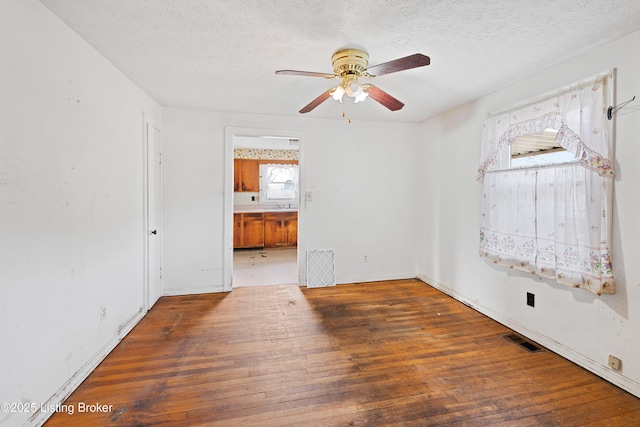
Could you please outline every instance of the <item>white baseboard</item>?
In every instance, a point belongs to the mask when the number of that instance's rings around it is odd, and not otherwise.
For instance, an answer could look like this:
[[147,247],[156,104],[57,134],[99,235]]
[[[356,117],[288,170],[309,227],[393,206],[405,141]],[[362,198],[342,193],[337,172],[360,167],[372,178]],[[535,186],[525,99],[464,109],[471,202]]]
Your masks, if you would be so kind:
[[179,296],[199,294],[218,293],[225,292],[223,286],[219,285],[219,286],[200,287],[194,288],[168,289],[163,290],[162,296]]
[[358,283],[379,282],[385,281],[404,280],[408,278],[408,274],[391,274],[389,275],[359,276],[347,278],[341,280],[336,283],[337,285]]
[[578,365],[619,387],[624,390],[640,398],[640,383],[622,375],[601,364],[550,338],[526,327],[518,322],[488,308],[481,305],[474,304],[463,295],[435,280],[429,278],[421,274],[417,278],[426,284],[435,288],[468,306],[541,345],[557,354]]
[[[44,403],[42,407],[48,408],[57,406],[62,404],[89,375],[139,322],[144,317],[146,313],[143,307],[139,307],[141,308],[126,322],[119,328],[117,334],[108,341],[52,396]],[[36,412],[28,421],[26,425],[33,426],[42,426],[54,412]]]

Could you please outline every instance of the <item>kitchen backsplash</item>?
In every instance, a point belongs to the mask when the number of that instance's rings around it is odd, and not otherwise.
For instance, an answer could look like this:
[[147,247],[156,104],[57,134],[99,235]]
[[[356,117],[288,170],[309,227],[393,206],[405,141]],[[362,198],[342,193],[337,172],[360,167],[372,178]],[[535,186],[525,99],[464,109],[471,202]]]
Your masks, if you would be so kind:
[[260,203],[259,194],[258,192],[234,192],[234,205],[256,205]]
[[259,193],[247,192],[234,192],[234,210],[253,209],[259,208],[272,209],[276,206],[283,208],[298,209],[299,205],[298,203],[274,203],[260,204]]

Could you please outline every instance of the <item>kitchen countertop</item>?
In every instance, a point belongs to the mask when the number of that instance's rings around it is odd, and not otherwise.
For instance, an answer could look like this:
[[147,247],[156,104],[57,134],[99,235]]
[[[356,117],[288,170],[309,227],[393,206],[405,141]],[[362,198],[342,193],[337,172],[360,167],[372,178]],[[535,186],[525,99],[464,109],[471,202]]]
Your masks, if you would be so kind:
[[282,208],[267,206],[234,206],[234,213],[258,213],[275,212],[273,213],[282,212],[298,212],[298,207],[292,208]]

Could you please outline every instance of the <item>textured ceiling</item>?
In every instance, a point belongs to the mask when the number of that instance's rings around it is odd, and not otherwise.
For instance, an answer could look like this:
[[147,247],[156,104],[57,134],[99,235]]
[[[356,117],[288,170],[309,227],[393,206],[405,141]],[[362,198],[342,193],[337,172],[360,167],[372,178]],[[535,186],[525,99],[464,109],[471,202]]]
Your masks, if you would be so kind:
[[419,52],[432,58],[429,66],[378,77],[372,82],[406,104],[401,111],[392,112],[371,100],[355,105],[348,101],[343,106],[330,99],[305,116],[339,119],[344,109],[353,119],[387,121],[418,122],[511,83],[573,55],[640,29],[640,6],[638,0],[367,0],[298,0],[42,0],[40,1],[140,87],[163,106],[234,112],[283,115],[299,115],[297,111],[336,82],[320,78],[274,75],[279,68],[332,73],[331,55],[341,47],[360,47],[369,52],[370,66]]

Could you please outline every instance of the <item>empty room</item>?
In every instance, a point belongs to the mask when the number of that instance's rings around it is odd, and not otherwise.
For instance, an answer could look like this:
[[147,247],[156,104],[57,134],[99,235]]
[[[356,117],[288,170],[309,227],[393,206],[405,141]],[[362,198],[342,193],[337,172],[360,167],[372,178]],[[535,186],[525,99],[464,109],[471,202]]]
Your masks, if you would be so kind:
[[590,1],[404,1],[8,0],[0,1],[0,322],[0,426],[171,425],[347,426],[372,425],[634,426],[640,424],[640,191],[640,99],[640,9],[636,0]]

